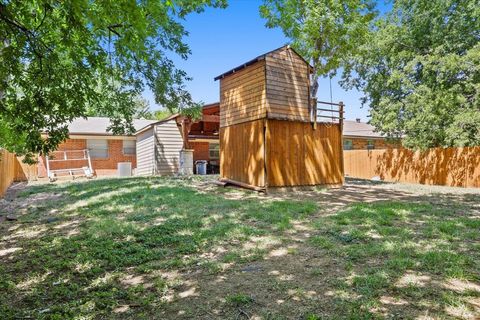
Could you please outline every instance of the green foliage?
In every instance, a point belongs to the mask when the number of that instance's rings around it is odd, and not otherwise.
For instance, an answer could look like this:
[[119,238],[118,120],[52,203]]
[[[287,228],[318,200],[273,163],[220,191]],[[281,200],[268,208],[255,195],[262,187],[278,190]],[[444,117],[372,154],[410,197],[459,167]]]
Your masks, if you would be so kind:
[[251,296],[244,294],[241,293],[239,294],[230,295],[226,297],[226,301],[231,304],[236,306],[240,306],[252,303],[254,300]]
[[[132,96],[133,108],[133,119],[155,119],[154,113],[150,111],[150,107],[149,102],[140,95]],[[92,106],[87,106],[87,116],[107,117],[110,115],[104,110],[100,110]]]
[[393,10],[376,22],[367,42],[359,49],[358,54],[351,65],[345,69],[344,82],[345,87],[356,87],[365,93],[364,102],[371,107],[371,123],[381,131],[392,137],[404,135],[404,145],[413,148],[425,148],[441,146],[471,146],[480,144],[480,105],[479,101],[480,87],[480,8],[477,0],[401,0],[395,1]]
[[[173,53],[186,59],[191,51],[182,39],[187,33],[180,22],[190,12],[200,12],[207,6],[226,6],[226,0],[131,1],[127,0],[93,2],[85,0],[71,1],[34,0],[30,1],[0,1],[0,111],[0,145],[19,153],[48,153],[67,137],[66,123],[77,117],[87,116],[89,110],[94,109],[112,119],[112,133],[132,132],[131,121],[135,113],[135,97],[147,87],[153,91],[157,103],[168,109],[187,108],[194,105],[190,94],[185,90],[184,82],[189,79],[185,72],[176,68],[170,58]],[[41,138],[41,131],[47,131],[49,136],[46,140]]]
[[364,37],[368,32],[369,22],[375,17],[374,2],[370,0],[346,0],[342,1],[310,0],[265,0],[260,9],[261,16],[267,20],[267,27],[280,27],[288,38],[292,39],[294,48],[306,59],[310,61],[314,69],[312,81],[312,97],[316,97],[318,86],[318,77],[323,76],[333,76],[338,68],[342,66],[349,56],[353,55]]
[[202,115],[202,109],[203,103],[199,102],[201,103],[198,103],[189,107],[180,109],[179,113],[184,116],[188,117],[195,121],[201,119]]
[[161,120],[173,114],[174,113],[170,110],[166,109],[159,109],[161,110],[157,110],[152,113],[153,117],[153,119],[160,120]]

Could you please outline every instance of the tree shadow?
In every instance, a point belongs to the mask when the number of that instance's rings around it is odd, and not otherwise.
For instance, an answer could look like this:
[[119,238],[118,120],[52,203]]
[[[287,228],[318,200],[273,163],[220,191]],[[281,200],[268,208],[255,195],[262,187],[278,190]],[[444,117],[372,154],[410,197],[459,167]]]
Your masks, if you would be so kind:
[[372,166],[374,174],[380,176],[382,180],[417,183],[435,185],[440,185],[466,187],[480,187],[480,147],[473,147],[471,148],[437,148],[422,152],[405,149],[392,149],[368,151],[368,156]]
[[[435,197],[382,189],[385,183],[363,183],[350,179],[344,188],[293,193],[261,195],[252,192],[208,186],[202,180],[146,177],[137,178],[100,179],[92,181],[32,186],[19,193],[19,202],[28,204],[17,223],[7,224],[1,223],[0,272],[6,276],[0,280],[0,312],[4,318],[22,317],[45,318],[103,317],[112,318],[242,318],[238,307],[250,315],[261,316],[265,314],[299,317],[331,309],[324,315],[331,316],[361,310],[374,315],[381,311],[364,309],[372,303],[387,309],[383,312],[419,315],[427,308],[415,305],[415,291],[402,292],[391,288],[409,269],[423,273],[433,273],[432,279],[443,283],[445,275],[463,271],[469,277],[472,267],[462,257],[471,250],[476,235],[470,231],[478,227],[473,208],[478,205],[478,197],[474,195],[445,194]],[[227,296],[244,292],[254,297],[254,302],[244,306],[232,305],[225,302]],[[402,241],[421,239],[419,246],[437,239],[438,232],[446,233],[445,239],[429,248],[402,246]],[[409,303],[409,307],[383,305],[380,300],[383,293],[401,297]],[[454,255],[445,247],[443,241],[456,244]],[[405,255],[420,262],[419,267],[404,261]],[[316,237],[320,250],[310,246],[312,236]],[[389,251],[390,242],[399,246],[398,252]],[[357,272],[355,280],[350,281],[352,267]],[[428,300],[429,291],[417,293]],[[456,223],[460,224],[459,234],[454,232]],[[319,270],[323,272],[320,277],[311,275]],[[434,297],[452,291],[447,288]],[[462,242],[459,237],[472,237]],[[430,264],[438,269],[429,269]]]

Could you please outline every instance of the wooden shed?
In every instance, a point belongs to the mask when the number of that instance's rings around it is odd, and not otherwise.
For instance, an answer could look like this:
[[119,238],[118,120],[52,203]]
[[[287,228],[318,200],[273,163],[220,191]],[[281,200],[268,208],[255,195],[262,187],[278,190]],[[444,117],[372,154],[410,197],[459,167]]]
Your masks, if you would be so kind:
[[136,134],[136,148],[137,164],[136,175],[172,175],[178,173],[179,169],[179,162],[180,152],[183,147],[183,138],[177,120],[178,115],[174,115],[165,119],[147,126],[140,130]]
[[331,104],[328,109],[319,109],[317,114],[316,102],[311,105],[310,96],[310,83],[311,66],[296,52],[287,45],[256,58],[215,78],[220,81],[220,171],[221,179],[227,182],[262,189],[274,187],[318,185],[341,185],[343,181],[342,118],[342,104]]

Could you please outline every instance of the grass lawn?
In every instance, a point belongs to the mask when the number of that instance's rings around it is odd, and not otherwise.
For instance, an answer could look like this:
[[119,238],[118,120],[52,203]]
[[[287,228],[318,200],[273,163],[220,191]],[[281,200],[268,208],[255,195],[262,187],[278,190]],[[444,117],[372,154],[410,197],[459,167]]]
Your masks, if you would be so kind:
[[17,221],[0,221],[0,319],[28,318],[37,319],[291,319],[474,319],[480,316],[480,194],[417,194],[413,191],[399,191],[354,185],[342,190],[321,190],[284,194],[262,195],[236,189],[215,187],[201,179],[154,178],[102,179],[91,181],[29,186],[3,207],[19,216]]

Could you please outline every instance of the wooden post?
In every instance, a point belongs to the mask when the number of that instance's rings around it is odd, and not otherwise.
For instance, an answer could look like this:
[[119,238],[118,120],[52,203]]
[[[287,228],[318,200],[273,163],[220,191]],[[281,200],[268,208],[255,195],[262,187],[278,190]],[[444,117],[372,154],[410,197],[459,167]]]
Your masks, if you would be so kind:
[[190,133],[192,122],[188,117],[183,117],[182,121],[181,122],[182,129],[183,143],[183,148],[186,150],[190,149],[188,138],[189,133]]
[[313,129],[316,130],[317,126],[317,98],[312,98],[311,101],[311,110],[313,125]]
[[50,170],[49,161],[49,157],[47,154],[45,157],[46,162],[47,176],[49,179],[50,177]]
[[89,151],[90,150],[86,149],[85,150],[87,156],[89,168],[92,175],[93,175],[93,170],[91,162],[90,153],[89,155]]
[[342,183],[344,183],[345,178],[344,161],[344,157],[343,152],[344,154],[343,135],[343,131],[344,111],[344,104],[341,100],[339,103],[339,120],[340,134],[341,162]]

